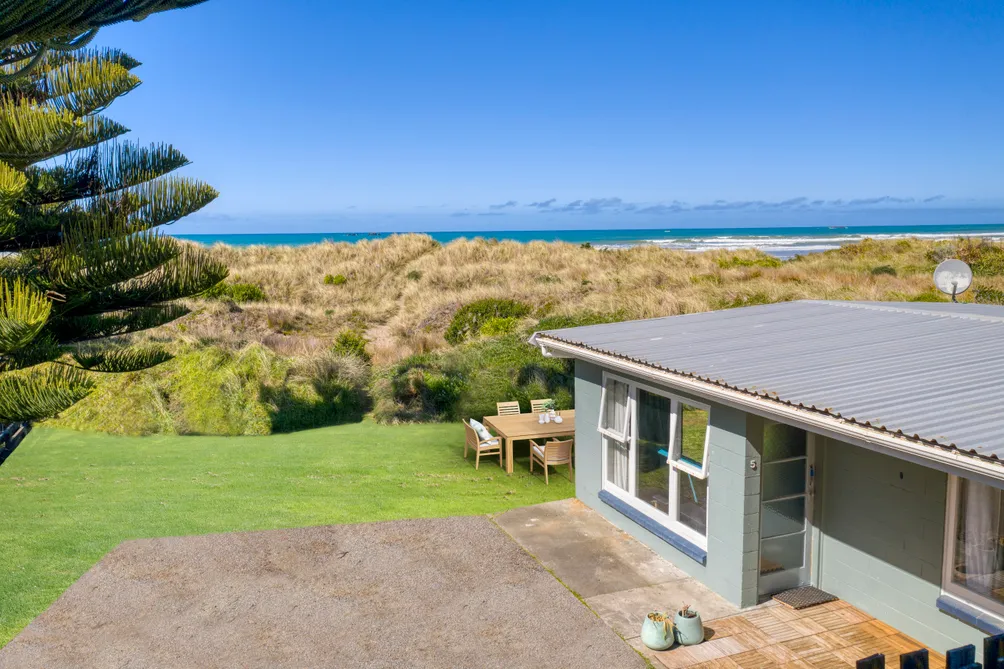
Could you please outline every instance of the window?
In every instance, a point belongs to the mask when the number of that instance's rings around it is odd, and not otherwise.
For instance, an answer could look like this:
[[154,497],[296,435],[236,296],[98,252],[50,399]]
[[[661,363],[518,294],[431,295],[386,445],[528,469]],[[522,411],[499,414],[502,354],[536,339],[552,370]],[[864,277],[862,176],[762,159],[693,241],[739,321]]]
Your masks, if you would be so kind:
[[970,479],[950,477],[946,523],[946,539],[943,581],[943,589],[947,593],[994,614],[1004,615],[1004,501],[1001,490]]
[[707,532],[709,408],[671,395],[661,390],[609,375],[604,375],[598,428],[603,437],[604,489],[698,546],[705,548]]
[[604,382],[601,400],[601,408],[598,430],[612,439],[623,442],[629,438],[630,422],[629,404],[630,396],[630,388],[628,383],[612,377],[607,377]]

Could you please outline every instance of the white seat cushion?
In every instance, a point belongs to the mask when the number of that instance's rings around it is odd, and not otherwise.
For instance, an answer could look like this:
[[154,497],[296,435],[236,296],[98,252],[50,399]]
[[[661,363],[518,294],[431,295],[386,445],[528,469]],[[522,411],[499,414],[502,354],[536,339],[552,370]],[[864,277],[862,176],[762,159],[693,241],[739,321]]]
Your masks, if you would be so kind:
[[486,448],[495,447],[499,445],[499,439],[493,439],[487,442],[479,443],[479,448]]
[[532,446],[533,451],[540,457],[543,458],[544,456],[544,449],[543,447],[534,445],[535,446]]

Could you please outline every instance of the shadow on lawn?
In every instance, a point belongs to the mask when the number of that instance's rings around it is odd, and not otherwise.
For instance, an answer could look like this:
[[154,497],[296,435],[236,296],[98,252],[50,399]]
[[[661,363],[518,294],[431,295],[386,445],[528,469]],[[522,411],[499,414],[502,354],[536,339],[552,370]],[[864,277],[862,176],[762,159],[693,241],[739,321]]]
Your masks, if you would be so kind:
[[318,380],[310,384],[316,394],[303,392],[295,386],[284,385],[276,388],[264,386],[260,390],[262,400],[271,407],[270,414],[272,433],[286,433],[295,431],[357,422],[361,422],[366,412],[370,410],[371,402],[365,390],[337,384],[324,383]]

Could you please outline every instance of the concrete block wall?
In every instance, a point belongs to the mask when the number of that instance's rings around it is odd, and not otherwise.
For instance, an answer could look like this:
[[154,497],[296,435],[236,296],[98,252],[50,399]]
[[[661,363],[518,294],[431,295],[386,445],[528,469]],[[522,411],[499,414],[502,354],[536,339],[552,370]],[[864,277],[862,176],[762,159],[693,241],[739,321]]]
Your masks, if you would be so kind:
[[984,634],[935,608],[941,589],[947,485],[945,473],[834,440],[817,439],[817,479],[823,488],[817,492],[816,511],[820,528],[819,553],[819,587],[838,596],[940,652],[972,642],[981,650]]
[[[756,448],[746,440],[747,416],[744,412],[711,403],[707,399],[671,391],[676,396],[710,405],[708,540],[706,565],[702,565],[600,500],[598,495],[602,488],[602,443],[596,425],[598,415],[603,371],[599,366],[576,360],[576,434],[575,465],[577,497],[616,525],[644,543],[660,555],[737,605],[755,604],[759,529],[759,466],[754,470],[749,467],[750,458],[758,458]],[[638,379],[643,384],[653,386],[658,384]]]

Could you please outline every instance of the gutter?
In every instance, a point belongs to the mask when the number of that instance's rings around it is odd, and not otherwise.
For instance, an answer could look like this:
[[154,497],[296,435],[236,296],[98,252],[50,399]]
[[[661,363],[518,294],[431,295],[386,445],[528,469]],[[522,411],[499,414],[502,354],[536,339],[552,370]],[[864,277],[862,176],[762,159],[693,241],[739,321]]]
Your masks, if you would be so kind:
[[1000,460],[965,453],[953,445],[945,445],[846,420],[823,412],[787,403],[779,399],[725,386],[679,372],[671,371],[566,341],[541,333],[533,333],[528,342],[539,348],[545,357],[579,359],[667,385],[677,389],[712,398],[723,404],[766,417],[776,417],[802,426],[812,431],[873,450],[878,450],[922,465],[934,463],[950,473],[979,479],[1000,488],[1004,479],[1004,464]]

